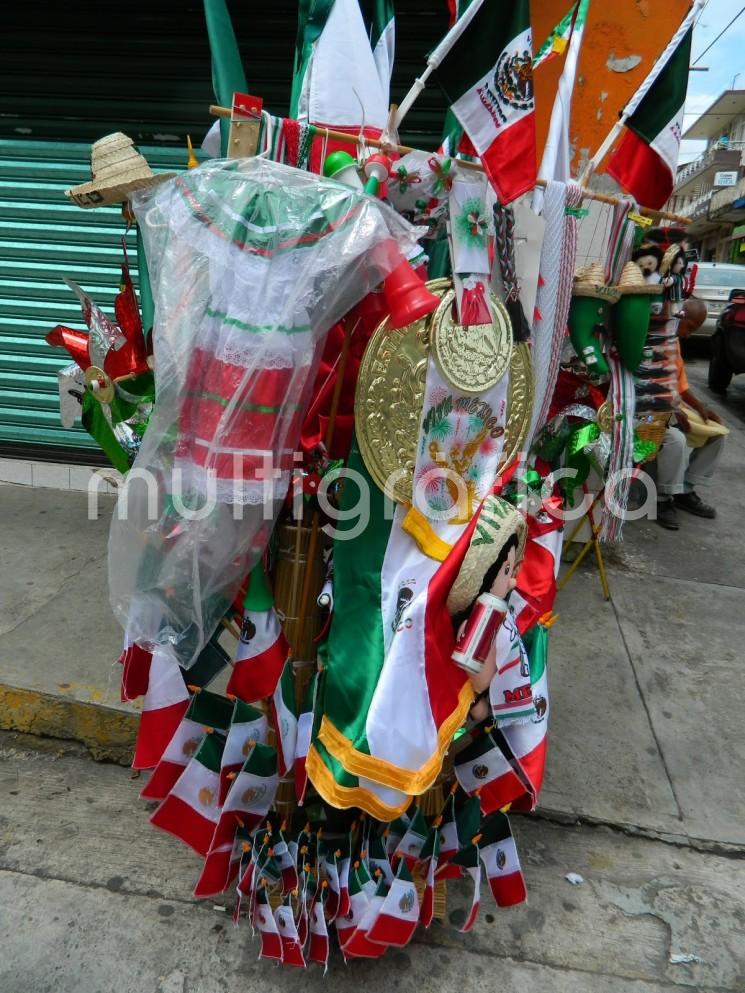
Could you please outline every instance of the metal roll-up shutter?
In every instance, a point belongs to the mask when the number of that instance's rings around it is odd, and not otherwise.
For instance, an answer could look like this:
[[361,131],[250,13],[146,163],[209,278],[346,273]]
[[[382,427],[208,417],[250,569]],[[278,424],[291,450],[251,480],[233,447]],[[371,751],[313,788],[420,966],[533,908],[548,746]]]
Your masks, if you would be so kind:
[[[184,169],[186,134],[198,145],[212,123],[208,108],[213,99],[210,58],[202,3],[195,0],[177,4],[155,0],[131,0],[122,8],[87,0],[72,0],[64,4],[27,0],[4,15],[0,44],[0,454],[90,462],[102,456],[83,429],[63,430],[58,415],[57,370],[65,364],[66,354],[45,344],[44,336],[57,322],[83,329],[78,302],[63,281],[64,274],[75,280],[110,314],[118,285],[124,223],[119,208],[82,211],[65,200],[64,189],[90,178],[90,142],[113,131],[123,131],[133,138],[154,169]],[[250,91],[262,95],[266,109],[283,116],[288,109],[297,22],[297,0],[276,0],[265,6],[229,0]],[[403,0],[397,3],[397,55],[391,99],[399,101],[424,65],[425,56],[447,29],[446,0]],[[401,140],[426,148],[437,147],[445,107],[438,89],[428,86],[407,119]],[[130,261],[136,281],[136,255],[130,251]]]

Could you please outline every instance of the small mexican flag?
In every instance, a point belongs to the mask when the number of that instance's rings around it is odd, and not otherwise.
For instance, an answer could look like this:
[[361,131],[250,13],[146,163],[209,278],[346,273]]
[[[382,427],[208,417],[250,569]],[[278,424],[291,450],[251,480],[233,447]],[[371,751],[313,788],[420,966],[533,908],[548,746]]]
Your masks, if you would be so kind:
[[388,95],[393,70],[395,51],[395,21],[393,0],[374,0],[371,39],[374,60],[377,68],[380,81],[384,94]]
[[462,788],[470,795],[474,795],[477,791],[483,813],[488,814],[505,806],[525,794],[526,788],[523,781],[501,750],[491,731],[482,731],[473,742],[456,757],[455,774]]
[[253,702],[269,696],[274,692],[289,652],[289,648],[278,617],[267,581],[262,562],[258,562],[250,574],[248,590],[244,600],[244,612],[239,643],[234,666],[226,691],[246,702]]
[[479,155],[488,177],[502,202],[506,204],[534,187],[536,176],[535,108],[533,94],[532,41],[528,0],[509,0],[499,3],[488,0],[473,0],[428,59],[435,66],[434,75],[450,101],[451,107]]
[[559,571],[563,541],[563,529],[560,519],[542,511],[536,515],[528,515],[528,537],[525,552],[518,576],[516,588],[510,596],[510,605],[514,611],[519,632],[523,634],[534,625],[538,618],[552,609],[556,594],[556,578]]
[[138,730],[132,767],[139,770],[153,768],[158,764],[187,711],[190,697],[183,678],[181,666],[167,653],[158,648],[152,656],[149,666],[148,679]]
[[368,863],[374,875],[378,870],[389,885],[393,880],[394,874],[388,856],[386,853],[383,837],[376,835],[370,836],[368,854]]
[[201,855],[206,858],[220,816],[219,797],[219,772],[224,740],[221,736],[213,732],[206,735],[195,754],[169,793],[150,817],[151,823],[179,838]]
[[167,796],[191,759],[196,753],[207,733],[207,728],[212,728],[226,735],[233,710],[232,702],[220,695],[201,689],[193,697],[184,716],[140,795],[144,799],[162,800]]
[[282,961],[282,944],[277,923],[271,909],[265,885],[260,885],[256,891],[252,920],[254,927],[259,931],[261,941],[260,958],[272,959]]
[[348,909],[346,914],[336,913],[335,922],[339,944],[345,954],[345,946],[362,919],[369,902],[368,896],[363,887],[363,883],[370,878],[361,863],[357,863],[349,874],[348,893]]
[[471,930],[477,918],[480,906],[481,863],[477,840],[479,836],[475,836],[473,842],[467,845],[458,852],[451,864],[461,868],[463,875],[469,875],[474,884],[474,888],[471,907],[468,917],[460,930],[462,934]]
[[292,660],[288,660],[285,664],[282,673],[271,700],[271,713],[273,725],[277,734],[277,748],[279,772],[281,778],[293,769],[297,742],[298,720],[296,713],[295,694]]
[[527,893],[518,855],[508,818],[504,814],[498,813],[484,823],[480,844],[480,856],[485,868],[491,891],[498,907],[508,907],[521,903],[526,899]]
[[307,775],[306,762],[311,740],[314,719],[315,701],[318,684],[318,672],[312,676],[305,693],[302,710],[298,718],[296,743],[294,763],[294,772],[296,799],[299,806],[303,806],[308,779]]
[[548,37],[538,50],[533,60],[533,69],[561,55],[565,51],[572,33],[573,24],[579,1],[577,0],[566,14],[550,33]]
[[220,802],[223,804],[235,776],[241,769],[251,753],[253,746],[256,742],[265,744],[267,740],[268,726],[266,716],[258,709],[236,698],[223,756],[220,778]]
[[403,947],[409,943],[416,929],[419,918],[419,902],[418,895],[405,861],[401,860],[395,878],[378,913],[377,918],[368,932],[369,940],[386,946]]
[[381,873],[372,893],[369,897],[361,919],[342,949],[345,959],[356,958],[378,958],[384,954],[387,946],[373,942],[369,938],[369,933],[378,919],[388,893],[389,887]]
[[607,163],[607,172],[642,205],[655,209],[661,209],[673,191],[682,133],[683,115],[687,90],[693,26],[691,25],[634,109],[624,122],[626,127],[622,141]]
[[[458,812],[453,814],[454,820],[450,826],[448,809],[446,808],[442,830],[441,845],[438,868],[436,874],[438,879],[448,880],[461,878],[463,874],[460,867],[454,860],[456,854],[471,844],[471,839],[478,833],[482,815],[479,796],[473,796],[468,798]],[[455,844],[455,850],[451,847]]]
[[420,922],[425,929],[429,927],[433,919],[434,913],[434,900],[435,878],[439,858],[440,842],[440,818],[436,818],[420,854],[420,860],[426,863],[425,889],[423,895],[420,913]]
[[515,801],[515,809],[532,809],[542,786],[545,768],[549,714],[549,699],[547,675],[547,662],[549,630],[540,623],[525,634],[525,646],[530,660],[531,682],[535,713],[531,719],[525,723],[509,725],[500,732],[503,749],[529,786],[529,791]]
[[289,896],[278,906],[275,912],[275,918],[282,948],[282,961],[284,965],[300,967],[305,967],[305,962]]
[[428,823],[417,806],[414,816],[395,850],[395,856],[404,860],[410,871],[419,859],[420,854],[429,832]]
[[326,888],[322,887],[313,902],[310,911],[310,941],[308,951],[308,960],[324,965],[324,976],[328,970],[329,949],[329,938],[324,909],[324,900]]

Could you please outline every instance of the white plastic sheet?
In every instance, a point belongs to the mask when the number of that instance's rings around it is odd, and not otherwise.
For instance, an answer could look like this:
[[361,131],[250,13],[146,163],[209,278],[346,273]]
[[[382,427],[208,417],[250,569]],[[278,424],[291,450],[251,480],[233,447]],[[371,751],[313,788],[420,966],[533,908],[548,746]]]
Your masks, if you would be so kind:
[[146,247],[155,304],[154,340],[156,407],[134,466],[120,494],[110,533],[109,576],[112,607],[120,623],[140,645],[169,645],[181,664],[189,667],[215,629],[245,576],[263,551],[288,487],[298,438],[326,332],[413,249],[419,232],[382,203],[343,185],[260,158],[212,161],[132,200]]

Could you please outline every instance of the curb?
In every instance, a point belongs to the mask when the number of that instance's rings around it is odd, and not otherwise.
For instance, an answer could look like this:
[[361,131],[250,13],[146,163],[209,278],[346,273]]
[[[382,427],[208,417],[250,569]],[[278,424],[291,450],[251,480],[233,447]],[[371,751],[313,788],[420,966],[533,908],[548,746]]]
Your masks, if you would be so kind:
[[125,712],[107,706],[80,701],[39,691],[15,687],[0,683],[0,729],[46,737],[74,740],[84,745],[95,759],[130,766],[139,719],[139,714]]

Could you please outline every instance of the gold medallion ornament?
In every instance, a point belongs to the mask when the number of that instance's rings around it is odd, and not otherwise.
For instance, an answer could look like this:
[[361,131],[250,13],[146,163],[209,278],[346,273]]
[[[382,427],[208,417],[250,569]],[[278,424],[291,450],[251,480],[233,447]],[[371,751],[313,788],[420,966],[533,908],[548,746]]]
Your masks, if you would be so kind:
[[113,382],[107,373],[102,369],[92,365],[85,370],[84,377],[86,385],[92,394],[100,403],[109,404],[113,401],[115,393]]
[[601,432],[606,433],[612,433],[614,422],[614,411],[612,401],[606,400],[598,409],[596,415],[596,422]]
[[508,394],[508,412],[502,457],[497,473],[502,471],[513,461],[524,445],[531,423],[535,392],[535,386],[531,352],[528,343],[519,343],[513,348],[510,370],[510,378]]
[[441,302],[431,318],[430,331],[434,355],[443,377],[454,389],[467,394],[479,394],[490,389],[500,381],[509,368],[512,351],[512,334],[510,318],[504,305],[493,292],[489,293],[493,322],[465,327],[458,323],[454,315],[455,293],[451,288],[443,297]]
[[[428,357],[437,318],[441,310],[450,313],[454,296],[450,280],[438,279],[427,283],[428,289],[442,298],[442,304],[434,313],[401,329],[391,330],[385,320],[375,331],[368,344],[360,367],[355,400],[355,423],[358,445],[366,467],[376,485],[397,502],[406,505],[411,504],[417,448],[425,389]],[[534,394],[533,370],[529,346],[525,344],[512,345],[510,323],[507,317],[506,335],[500,334],[496,355],[504,356],[503,337],[508,337],[510,378],[504,452],[498,471],[504,469],[521,449],[529,430]],[[497,383],[508,367],[506,363],[500,374],[475,390],[472,378],[467,388],[453,382],[454,386],[463,392],[482,392]],[[456,375],[462,375],[463,365],[456,363]]]

